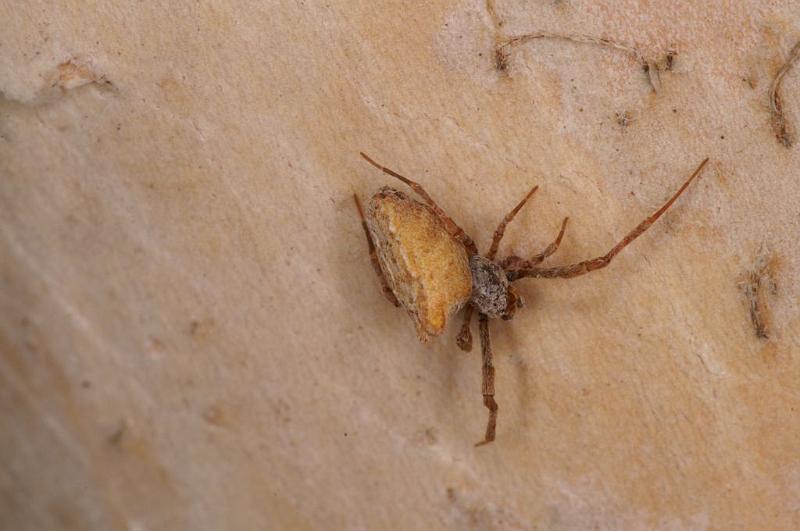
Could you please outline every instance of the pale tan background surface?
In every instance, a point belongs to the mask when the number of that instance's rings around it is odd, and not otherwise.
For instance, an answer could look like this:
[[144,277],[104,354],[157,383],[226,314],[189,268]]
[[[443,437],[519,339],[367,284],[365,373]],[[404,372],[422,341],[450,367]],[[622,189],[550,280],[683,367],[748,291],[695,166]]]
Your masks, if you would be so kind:
[[[781,147],[770,129],[766,94],[771,78],[800,34],[800,12],[795,1],[496,1],[494,20],[483,0],[435,2],[113,2],[1,0],[0,22],[0,524],[2,529],[791,529],[800,527],[800,314],[799,309],[800,147]],[[410,320],[380,295],[351,198],[390,181],[358,158],[359,149],[419,180],[485,249],[496,221],[535,182],[542,188],[509,232],[502,252],[536,252],[552,238],[564,214],[573,219],[554,265],[599,255],[669,195],[705,155],[712,158],[707,170],[670,213],[607,269],[572,281],[525,281],[519,289],[529,304],[512,322],[493,323],[500,415],[497,443],[476,450],[487,418],[481,402],[479,353],[464,354],[455,347],[456,326],[428,347],[418,343]],[[680,54],[656,95],[633,60],[609,49],[555,41],[532,42],[516,50],[504,75],[493,68],[494,39],[535,30],[584,33],[632,43],[653,57],[674,46]],[[768,264],[761,301],[770,337],[756,338],[742,283],[759,262]],[[800,72],[795,68],[785,79],[785,106],[796,124],[800,119]]]

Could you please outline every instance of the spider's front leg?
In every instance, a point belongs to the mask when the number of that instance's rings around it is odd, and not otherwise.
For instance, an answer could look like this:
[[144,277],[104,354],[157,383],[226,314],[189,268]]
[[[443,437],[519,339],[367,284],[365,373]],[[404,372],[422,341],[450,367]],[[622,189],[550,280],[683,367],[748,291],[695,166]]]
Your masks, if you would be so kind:
[[428,206],[432,209],[442,222],[446,230],[450,235],[463,244],[466,249],[469,256],[478,254],[477,248],[471,237],[449,216],[444,211],[433,199],[420,184],[378,163],[362,152],[359,154],[369,163],[378,169],[387,174],[398,179],[407,185],[423,199]]
[[535,267],[524,264],[510,265],[507,270],[508,279],[512,281],[530,277],[537,278],[572,278],[606,267],[618,253],[647,230],[657,220],[666,212],[690,184],[700,173],[709,159],[705,158],[694,172],[672,197],[658,210],[644,220],[604,255],[570,265],[546,268]]
[[366,236],[370,258],[373,268],[378,276],[384,296],[396,307],[400,306],[399,302],[389,286],[381,267],[377,255],[376,249],[369,230],[360,201],[356,193],[353,196],[358,212],[360,216],[363,228]]
[[556,238],[541,252],[527,260],[515,255],[510,255],[501,262],[501,267],[507,270],[522,269],[533,267],[537,265],[553,254],[559,247],[564,235],[569,218],[567,216],[563,221],[559,232]]

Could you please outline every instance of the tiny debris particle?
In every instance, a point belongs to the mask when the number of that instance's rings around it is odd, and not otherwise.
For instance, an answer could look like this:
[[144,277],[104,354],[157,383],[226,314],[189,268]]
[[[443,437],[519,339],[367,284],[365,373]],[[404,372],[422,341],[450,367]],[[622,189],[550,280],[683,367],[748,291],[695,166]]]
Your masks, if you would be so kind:
[[108,437],[108,441],[110,445],[118,446],[122,440],[127,428],[124,418],[120,423],[117,429]]
[[205,409],[202,415],[204,420],[208,423],[215,426],[221,426],[225,425],[226,421],[225,416],[220,405],[214,404]]
[[497,71],[503,73],[507,73],[508,69],[508,54],[501,48],[497,48],[495,52],[495,67]]
[[675,51],[671,50],[667,53],[667,55],[665,61],[664,71],[671,71],[674,65],[674,60],[676,53]]
[[108,80],[103,76],[96,74],[88,63],[73,58],[58,65],[56,73],[56,78],[53,85],[58,87],[65,91],[90,83],[108,84]]
[[632,121],[632,115],[629,111],[622,112],[616,112],[616,121],[618,125],[624,128],[628,126]]

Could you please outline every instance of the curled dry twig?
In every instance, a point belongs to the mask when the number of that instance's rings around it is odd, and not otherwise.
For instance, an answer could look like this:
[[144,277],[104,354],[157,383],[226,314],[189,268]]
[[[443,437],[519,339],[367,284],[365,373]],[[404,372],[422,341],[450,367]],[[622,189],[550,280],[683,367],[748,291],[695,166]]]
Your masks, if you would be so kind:
[[767,293],[774,295],[778,292],[774,272],[776,258],[766,250],[766,246],[762,244],[752,269],[747,271],[744,281],[740,284],[747,302],[752,324],[757,338],[763,340],[769,339],[769,328],[768,323],[770,314],[767,302]]
[[554,39],[565,40],[577,43],[597,45],[618,50],[632,57],[636,62],[640,64],[644,72],[648,74],[648,79],[651,85],[657,93],[660,89],[660,81],[659,72],[673,69],[672,68],[676,51],[670,50],[662,61],[648,60],[641,51],[629,45],[605,38],[599,38],[582,34],[565,34],[543,31],[511,37],[497,47],[496,54],[496,63],[505,69],[510,51],[513,47],[538,39]]
[[781,96],[779,91],[783,78],[800,56],[800,41],[798,41],[792,49],[787,60],[780,69],[773,80],[769,93],[772,124],[776,137],[781,144],[788,148],[793,144],[794,140],[793,128],[789,124],[783,111]]

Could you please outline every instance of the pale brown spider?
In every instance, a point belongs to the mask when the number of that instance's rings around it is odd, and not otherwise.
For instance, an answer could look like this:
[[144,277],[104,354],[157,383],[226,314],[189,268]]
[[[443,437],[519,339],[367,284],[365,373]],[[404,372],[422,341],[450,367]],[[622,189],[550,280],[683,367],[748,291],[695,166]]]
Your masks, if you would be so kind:
[[553,267],[539,267],[540,263],[556,251],[563,237],[568,219],[564,218],[558,235],[544,250],[528,259],[513,255],[500,260],[495,258],[507,225],[539,187],[534,187],[502,220],[495,230],[491,245],[485,256],[480,255],[474,242],[434,201],[421,185],[377,163],[362,152],[368,162],[385,173],[402,181],[422,198],[424,205],[393,188],[383,187],[371,199],[365,215],[358,198],[354,196],[366,235],[372,264],[380,280],[385,296],[396,306],[403,305],[415,322],[419,337],[423,342],[442,333],[450,316],[461,308],[465,308],[463,325],[457,337],[457,343],[462,350],[469,351],[472,345],[470,323],[473,312],[477,310],[483,361],[482,374],[482,395],[489,414],[484,440],[476,445],[481,445],[494,441],[498,408],[495,398],[493,357],[489,332],[489,318],[511,319],[523,302],[510,283],[525,278],[572,278],[607,266],[620,251],[649,228],[674,202],[699,174],[707,162],[707,157],[673,196],[659,209],[643,221],[604,255],[570,265]]

